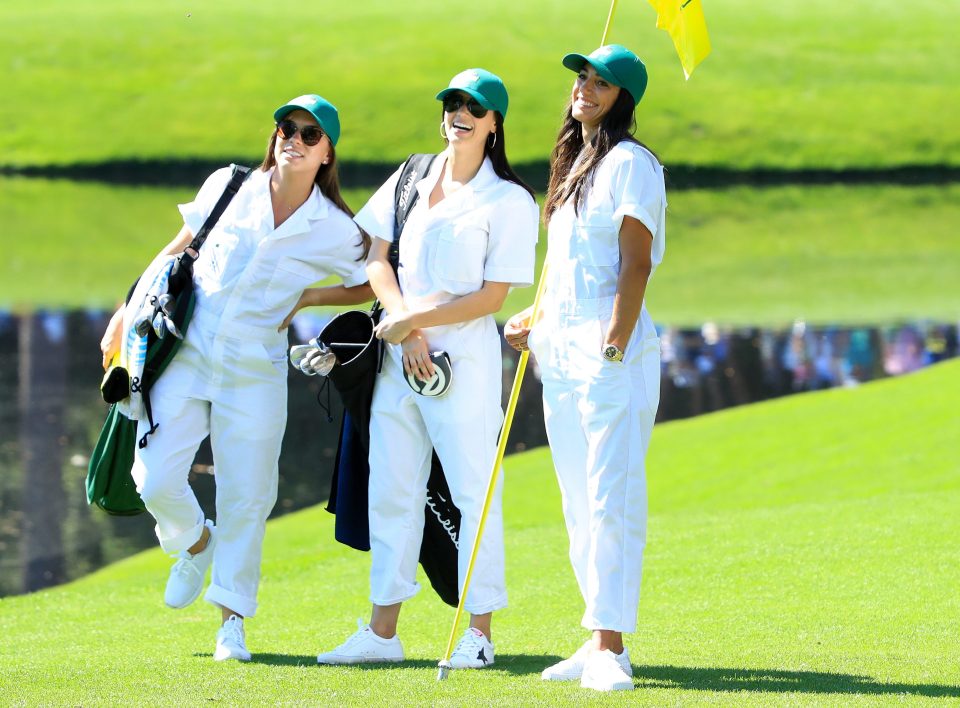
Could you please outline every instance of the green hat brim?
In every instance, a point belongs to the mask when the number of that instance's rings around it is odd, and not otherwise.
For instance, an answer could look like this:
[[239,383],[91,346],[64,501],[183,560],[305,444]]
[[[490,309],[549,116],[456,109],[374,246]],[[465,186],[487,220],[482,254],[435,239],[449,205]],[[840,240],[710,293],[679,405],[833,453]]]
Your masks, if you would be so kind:
[[448,94],[459,92],[466,93],[475,99],[480,105],[489,110],[499,111],[486,97],[484,97],[481,93],[470,88],[458,88],[453,87],[442,90],[437,94],[436,99],[442,101]]
[[308,107],[294,103],[289,103],[282,106],[275,111],[273,115],[275,121],[278,122],[295,110],[302,110],[314,117],[320,127],[327,136],[334,148],[339,140],[340,125],[327,125],[327,122],[313,110]]
[[562,62],[565,67],[575,72],[579,72],[587,63],[594,67],[595,71],[602,77],[609,82],[619,87],[623,88],[619,79],[611,72],[607,66],[584,55],[576,53],[571,53],[564,56]]
[[601,61],[579,53],[571,53],[564,56],[562,62],[565,67],[576,72],[582,70],[585,64],[590,64],[601,77],[612,84],[627,91],[633,99],[634,105],[638,105],[645,91],[647,82],[645,67],[641,64],[643,68],[643,79],[642,84],[634,87],[627,86],[621,78],[617,77],[609,67]]

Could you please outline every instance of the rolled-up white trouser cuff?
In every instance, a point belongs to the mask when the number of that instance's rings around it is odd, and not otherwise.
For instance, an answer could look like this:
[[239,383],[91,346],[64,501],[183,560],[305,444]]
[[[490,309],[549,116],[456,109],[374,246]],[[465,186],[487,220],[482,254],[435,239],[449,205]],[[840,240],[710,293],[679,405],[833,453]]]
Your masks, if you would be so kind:
[[256,614],[257,604],[255,599],[242,596],[224,589],[212,583],[205,594],[205,600],[214,605],[231,610],[235,613],[243,617],[252,617]]
[[469,601],[464,604],[464,609],[471,614],[476,615],[481,615],[496,611],[507,607],[507,594],[503,593],[494,600],[480,605],[471,604]]
[[412,591],[395,597],[376,597],[371,595],[370,600],[373,604],[381,606],[388,606],[404,602],[414,597],[421,589],[421,585],[418,583],[414,583]]
[[201,537],[204,524],[203,514],[201,512],[197,525],[173,536],[167,537],[162,537],[159,523],[155,528],[161,547],[165,553],[172,554],[180,553],[187,550],[199,541]]

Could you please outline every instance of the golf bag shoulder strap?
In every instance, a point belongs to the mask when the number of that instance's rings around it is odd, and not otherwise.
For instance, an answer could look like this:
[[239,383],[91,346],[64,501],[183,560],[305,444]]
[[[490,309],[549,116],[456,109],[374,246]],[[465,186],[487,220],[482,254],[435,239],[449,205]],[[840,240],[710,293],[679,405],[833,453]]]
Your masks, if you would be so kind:
[[[223,192],[201,228],[191,243],[179,257],[175,268],[185,267],[183,271],[192,279],[192,265],[198,256],[198,251],[215,225],[252,170],[249,166],[233,165],[231,177]],[[176,340],[171,338],[159,342],[151,360],[144,369],[142,398],[149,425],[148,429],[138,441],[138,446],[141,450],[146,447],[149,436],[155,433],[159,426],[154,420],[150,396],[151,385],[147,378],[155,380],[166,366],[178,347]],[[135,282],[127,298],[129,300],[137,283]],[[192,316],[192,306],[190,304],[188,316]],[[151,371],[146,371],[149,366]],[[161,364],[157,365],[158,360]]]
[[394,237],[390,249],[389,258],[395,273],[398,269],[399,263],[399,240],[406,221],[419,196],[414,186],[428,174],[436,155],[432,154],[411,154],[403,165],[395,190],[395,206]]
[[[388,258],[395,275],[399,272],[399,242],[406,221],[419,196],[414,186],[428,174],[436,155],[432,154],[411,154],[404,163],[395,189],[395,211],[393,241],[390,245]],[[376,324],[383,310],[379,299],[374,301],[370,314]],[[385,348],[378,340],[379,347],[377,373],[381,372]]]
[[246,179],[252,171],[250,167],[234,164],[232,170],[231,177],[222,194],[199,231],[185,250],[184,254],[193,260],[209,234]]
[[[242,184],[252,171],[250,167],[238,165],[233,165],[231,178],[215,206],[199,231],[181,256],[192,262],[196,260],[199,250],[209,233],[216,224],[223,212],[236,194]],[[129,288],[125,302],[129,302],[139,282],[138,277]],[[194,254],[189,254],[186,250],[192,250]]]

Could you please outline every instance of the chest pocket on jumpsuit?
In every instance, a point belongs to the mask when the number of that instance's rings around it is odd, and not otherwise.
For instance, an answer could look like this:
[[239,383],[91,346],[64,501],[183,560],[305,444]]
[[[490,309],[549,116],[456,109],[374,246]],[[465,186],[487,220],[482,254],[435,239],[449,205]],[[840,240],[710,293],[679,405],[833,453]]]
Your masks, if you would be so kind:
[[617,266],[620,260],[619,245],[619,234],[614,230],[612,210],[604,206],[592,207],[585,212],[581,212],[575,223],[574,232],[575,243],[571,244],[571,250],[576,253],[586,266]]
[[444,290],[458,296],[477,291],[482,287],[488,233],[483,228],[472,225],[454,225],[450,228],[443,229],[439,235],[430,266],[432,271]]
[[234,259],[243,260],[241,251],[244,245],[239,234],[229,224],[213,229],[204,247],[200,251],[201,258],[206,255],[209,259],[209,273],[214,275],[222,285],[229,281],[234,274],[229,272],[230,261]]
[[592,300],[612,297],[615,293],[620,258],[619,243],[619,236],[613,226],[612,211],[608,208],[602,206],[584,211],[573,221],[569,257],[572,270],[569,281],[572,291],[567,295],[578,300]]
[[269,308],[273,308],[289,300],[291,307],[304,289],[313,284],[318,278],[317,270],[309,264],[292,257],[283,257],[278,261],[275,269],[263,293],[264,304]]

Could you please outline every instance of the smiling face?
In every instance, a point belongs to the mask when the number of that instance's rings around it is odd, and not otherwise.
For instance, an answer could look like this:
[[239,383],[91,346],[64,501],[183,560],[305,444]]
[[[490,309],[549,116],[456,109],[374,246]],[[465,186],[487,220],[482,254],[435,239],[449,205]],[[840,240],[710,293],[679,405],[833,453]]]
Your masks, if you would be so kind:
[[469,102],[477,103],[474,98],[462,92],[454,94],[461,99],[462,105],[454,112],[443,111],[443,129],[449,143],[456,149],[466,146],[478,146],[482,150],[488,136],[496,131],[496,116],[494,111],[488,110],[482,118],[473,117],[468,107]]
[[303,110],[294,110],[282,118],[286,120],[292,120],[298,127],[297,131],[292,137],[284,139],[278,132],[274,149],[274,156],[278,169],[300,172],[306,172],[312,175],[316,174],[322,164],[329,162],[331,151],[331,144],[326,133],[317,145],[309,146],[304,143],[299,129],[308,125],[313,126],[319,125],[315,118],[308,112]]
[[620,93],[620,87],[613,85],[597,73],[592,65],[587,62],[578,74],[573,85],[571,96],[571,109],[573,118],[586,126],[594,128],[598,127],[615,102]]

